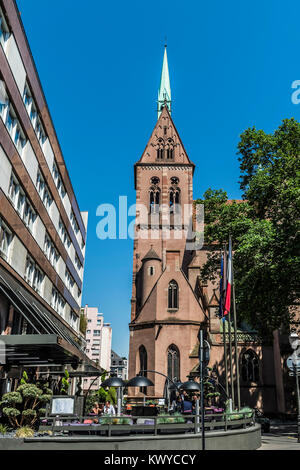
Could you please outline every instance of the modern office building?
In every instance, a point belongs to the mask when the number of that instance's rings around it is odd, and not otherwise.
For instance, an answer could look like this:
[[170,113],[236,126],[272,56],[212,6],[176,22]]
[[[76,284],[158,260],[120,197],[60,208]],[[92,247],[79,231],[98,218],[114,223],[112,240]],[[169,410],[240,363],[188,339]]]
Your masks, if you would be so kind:
[[2,0],[0,4],[0,340],[6,354],[6,366],[0,372],[3,391],[14,378],[18,378],[23,368],[30,368],[34,371],[54,371],[71,364],[78,370],[78,365],[92,365],[84,354],[85,340],[79,330],[81,298],[83,278],[88,213],[80,211],[35,65],[15,0]]
[[[97,307],[90,307],[87,305],[81,310],[86,319],[87,330],[86,328],[86,353],[89,358],[96,363],[105,371],[109,372],[111,363],[111,351],[112,329],[109,323],[105,323],[103,313],[99,312]],[[90,388],[92,390],[98,389],[100,385],[100,376],[98,379],[85,377],[83,381],[83,389],[86,390]]]
[[122,357],[118,355],[115,351],[111,350],[111,365],[110,369],[111,375],[113,375],[123,379],[123,380],[127,380],[128,378],[128,362],[126,357]]

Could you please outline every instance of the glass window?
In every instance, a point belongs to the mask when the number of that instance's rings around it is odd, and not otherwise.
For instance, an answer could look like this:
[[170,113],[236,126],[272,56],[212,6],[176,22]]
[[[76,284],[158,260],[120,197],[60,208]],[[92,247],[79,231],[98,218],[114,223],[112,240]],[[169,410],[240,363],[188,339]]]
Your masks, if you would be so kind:
[[9,250],[12,239],[12,234],[2,219],[0,217],[0,255],[6,260],[8,259],[9,255]]
[[178,285],[176,281],[174,280],[173,280],[169,283],[168,292],[168,308],[171,309],[178,309],[179,302],[178,299]]
[[170,379],[174,381],[180,381],[180,356],[178,348],[173,344],[168,348],[167,359],[167,367],[168,369],[167,374]]

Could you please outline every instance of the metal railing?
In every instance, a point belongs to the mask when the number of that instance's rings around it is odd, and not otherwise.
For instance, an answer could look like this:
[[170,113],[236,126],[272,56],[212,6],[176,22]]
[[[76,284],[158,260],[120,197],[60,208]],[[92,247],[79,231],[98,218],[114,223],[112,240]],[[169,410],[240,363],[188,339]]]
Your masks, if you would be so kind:
[[[127,435],[148,434],[152,435],[165,434],[188,433],[201,434],[201,416],[192,414],[188,415],[164,415],[154,416],[110,416],[98,417],[94,416],[68,417],[47,417],[43,419],[39,428],[39,432],[52,431],[53,434],[58,433],[65,435],[71,435],[80,433],[98,435],[110,437],[116,435]],[[226,431],[239,428],[244,429],[254,425],[255,421],[254,411],[242,413],[240,412],[230,413],[205,414],[205,432],[222,431]]]

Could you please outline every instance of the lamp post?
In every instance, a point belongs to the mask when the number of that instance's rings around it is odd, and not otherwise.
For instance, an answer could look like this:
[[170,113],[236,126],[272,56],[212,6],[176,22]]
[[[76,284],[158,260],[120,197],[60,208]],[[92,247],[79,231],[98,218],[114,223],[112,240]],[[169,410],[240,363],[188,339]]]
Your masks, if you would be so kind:
[[107,379],[100,385],[103,387],[113,387],[117,388],[117,405],[118,415],[122,414],[121,413],[121,387],[122,389],[125,385],[125,383],[121,378],[117,377],[111,377]]
[[298,443],[300,443],[300,401],[299,384],[298,373],[300,366],[300,339],[297,333],[296,332],[292,332],[289,337],[289,341],[292,348],[294,352],[293,352],[292,356],[293,370],[295,377],[296,382],[297,402],[297,407],[298,413],[297,417],[298,439]]
[[[178,390],[182,384],[181,382],[175,382],[166,375],[160,372],[154,370],[150,370],[146,369],[148,370],[140,370],[139,375],[138,373],[137,377],[142,376],[143,378],[142,374],[145,373],[149,372],[151,373],[155,373],[164,377],[172,384],[172,388]],[[152,386],[154,385],[152,382]],[[133,380],[132,378],[131,380]]]

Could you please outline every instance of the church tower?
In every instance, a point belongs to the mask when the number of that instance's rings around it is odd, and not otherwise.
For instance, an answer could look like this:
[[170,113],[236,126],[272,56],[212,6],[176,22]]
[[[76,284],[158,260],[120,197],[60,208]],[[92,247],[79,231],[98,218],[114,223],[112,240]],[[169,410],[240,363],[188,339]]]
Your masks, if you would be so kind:
[[[134,244],[130,334],[129,367],[129,377],[134,377],[141,370],[154,370],[173,379],[184,381],[197,364],[197,355],[191,356],[196,343],[199,328],[206,318],[205,309],[195,291],[196,277],[189,278],[190,271],[186,260],[192,258],[192,254],[186,250],[186,232],[184,224],[183,208],[191,208],[193,204],[193,175],[195,166],[189,159],[171,116],[171,91],[166,47],[165,46],[160,86],[158,96],[158,118],[150,138],[140,159],[135,165],[134,170],[137,208],[136,233]],[[155,385],[147,388],[147,395],[153,397],[162,397],[165,383],[165,377],[148,371],[147,375]],[[129,389],[130,396],[141,396],[140,389]]]

